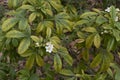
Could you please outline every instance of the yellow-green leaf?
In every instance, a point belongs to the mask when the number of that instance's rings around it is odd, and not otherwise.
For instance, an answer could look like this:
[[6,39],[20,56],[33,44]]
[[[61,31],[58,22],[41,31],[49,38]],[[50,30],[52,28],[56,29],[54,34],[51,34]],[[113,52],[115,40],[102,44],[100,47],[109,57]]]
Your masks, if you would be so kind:
[[94,44],[96,48],[99,48],[101,43],[101,38],[99,34],[96,34],[94,38]]
[[44,62],[41,56],[37,54],[36,55],[36,64],[37,62],[38,66],[40,66],[40,67],[44,65]]
[[93,12],[87,12],[83,13],[80,17],[81,18],[85,18],[89,16],[94,16],[98,14],[99,13]]
[[86,40],[86,48],[88,48],[88,49],[92,46],[94,39],[95,34],[92,34],[88,36]]
[[85,49],[83,49],[82,54],[84,60],[87,61],[89,60],[89,51]]
[[100,72],[105,71],[107,71],[108,67],[109,68],[111,61],[110,62],[110,57],[105,54],[102,58],[102,64],[101,65]]
[[32,35],[31,37],[33,41],[38,42],[41,40],[36,36]]
[[36,30],[37,33],[41,32],[45,27],[43,23],[41,22],[40,22],[37,27]]
[[62,62],[60,56],[57,54],[55,54],[54,59],[54,68],[57,72],[61,70],[62,68]]
[[18,53],[21,54],[23,53],[29,48],[30,44],[30,39],[26,38],[24,38],[20,43],[18,49]]
[[51,35],[51,28],[49,27],[47,27],[46,34],[47,37],[50,37]]
[[113,48],[115,43],[115,39],[114,38],[110,38],[107,44],[107,51],[111,51]]
[[93,27],[86,27],[82,29],[83,31],[90,32],[92,33],[97,32],[95,28]]
[[99,53],[94,59],[90,65],[93,69],[94,68],[96,67],[101,63],[103,55],[101,54],[103,53]]
[[61,4],[55,1],[49,1],[53,8],[54,8],[58,11],[60,11],[63,7]]
[[81,20],[77,22],[73,25],[75,26],[82,25],[90,22],[87,20]]
[[31,11],[35,11],[35,8],[33,6],[29,5],[23,5],[18,9],[26,9]]
[[31,13],[29,17],[29,22],[32,23],[35,19],[37,15],[36,13]]
[[71,66],[72,66],[73,62],[73,60],[69,53],[68,53],[67,49],[62,47],[60,50],[61,50],[60,54],[62,58],[63,57],[66,62]]
[[66,76],[74,76],[75,75],[71,70],[67,69],[62,69],[59,73]]
[[5,36],[8,38],[18,38],[25,37],[25,34],[19,31],[15,30],[12,30],[8,32],[8,34],[7,32]]
[[14,18],[10,18],[6,20],[5,20],[2,25],[2,29],[3,31],[7,31],[16,25],[18,21],[18,19]]
[[27,69],[31,69],[34,63],[35,58],[35,54],[32,55],[28,58],[26,63],[25,66]]
[[27,57],[35,53],[31,50],[28,50],[23,53],[19,55],[21,56],[24,57]]

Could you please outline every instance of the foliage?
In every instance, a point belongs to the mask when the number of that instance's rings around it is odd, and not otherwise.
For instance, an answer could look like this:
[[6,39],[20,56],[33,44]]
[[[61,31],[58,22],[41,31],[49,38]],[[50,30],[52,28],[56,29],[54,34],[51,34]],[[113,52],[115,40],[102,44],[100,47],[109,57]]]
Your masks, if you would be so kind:
[[[91,11],[87,11],[81,14],[77,10],[74,6],[68,5],[63,6],[60,0],[13,0],[15,1],[9,0],[8,6],[11,10],[5,14],[10,17],[2,18],[2,24],[0,28],[0,50],[2,53],[1,57],[1,62],[5,63],[5,62],[10,64],[14,67],[21,65],[14,65],[20,61],[25,61],[25,63],[20,70],[19,68],[13,76],[12,80],[16,79],[21,80],[58,80],[56,79],[63,80],[79,80],[77,79],[84,80],[119,80],[119,76],[120,72],[119,66],[114,59],[114,55],[116,52],[118,56],[119,54],[120,33],[119,10],[113,6],[112,6],[104,11],[101,11],[95,8]],[[1,74],[2,79],[6,78],[6,74],[3,70],[3,77]],[[11,74],[13,73],[8,73]]]

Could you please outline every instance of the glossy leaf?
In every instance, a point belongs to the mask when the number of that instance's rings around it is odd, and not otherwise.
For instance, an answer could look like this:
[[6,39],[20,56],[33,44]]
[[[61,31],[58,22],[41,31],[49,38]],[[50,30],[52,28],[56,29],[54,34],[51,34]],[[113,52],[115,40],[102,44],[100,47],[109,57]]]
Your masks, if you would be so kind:
[[101,38],[99,34],[96,34],[94,38],[94,44],[96,48],[99,48],[101,44]]
[[32,23],[35,19],[37,15],[35,14],[37,13],[31,13],[28,20],[29,20],[30,23]]
[[29,48],[30,44],[30,39],[26,38],[24,38],[20,43],[18,49],[18,53],[21,54],[23,53]]
[[93,12],[87,12],[83,13],[80,17],[81,18],[85,18],[89,16],[94,16],[98,14],[99,13]]
[[90,32],[92,33],[97,32],[95,28],[93,27],[86,27],[82,29],[83,31]]
[[51,28],[49,27],[47,27],[46,34],[47,37],[49,38],[51,35]]
[[17,24],[18,20],[19,19],[14,18],[10,18],[6,20],[5,20],[2,25],[2,30],[6,32],[7,31],[9,30]]
[[6,37],[9,38],[19,38],[27,36],[23,33],[19,31],[15,30],[13,30],[9,31],[7,34],[6,32]]
[[18,9],[26,9],[31,11],[35,11],[34,7],[30,5],[23,5]]
[[32,56],[31,55],[35,53],[31,50],[28,50],[23,53],[19,55],[21,56],[24,57]]
[[32,35],[31,37],[33,41],[38,42],[41,40],[36,36]]
[[82,25],[90,22],[87,20],[79,20],[81,21],[77,21],[74,26]]

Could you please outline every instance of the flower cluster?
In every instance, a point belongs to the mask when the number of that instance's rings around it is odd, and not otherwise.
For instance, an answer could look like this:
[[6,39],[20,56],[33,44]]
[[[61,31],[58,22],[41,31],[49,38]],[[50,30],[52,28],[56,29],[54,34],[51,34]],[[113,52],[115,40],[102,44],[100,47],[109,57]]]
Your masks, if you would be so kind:
[[[106,12],[110,12],[111,7],[107,7],[107,9],[105,9]],[[119,8],[116,8],[116,12],[119,12],[120,11]]]
[[102,33],[101,31],[101,34],[108,33],[110,33],[106,30],[105,29]]
[[[106,7],[108,8],[104,10],[107,12],[110,12],[111,8],[112,7]],[[119,8],[116,8],[116,12],[117,14],[120,10]],[[115,21],[118,21],[119,17],[118,19],[118,16],[116,16]]]
[[53,50],[53,44],[50,43],[52,42],[47,42],[45,48],[46,48],[46,52],[47,52],[51,53]]

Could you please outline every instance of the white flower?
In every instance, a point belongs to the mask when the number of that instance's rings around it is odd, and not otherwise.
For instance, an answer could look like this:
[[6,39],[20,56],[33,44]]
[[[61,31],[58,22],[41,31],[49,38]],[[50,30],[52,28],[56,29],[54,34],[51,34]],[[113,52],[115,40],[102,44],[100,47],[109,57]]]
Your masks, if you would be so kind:
[[106,30],[104,30],[104,33],[108,33],[108,31]]
[[105,9],[106,12],[110,12],[110,7],[106,8],[108,9]]
[[46,47],[46,52],[47,52],[51,53],[53,50],[53,44],[50,43],[52,42],[47,42],[49,43],[46,43],[45,49]]
[[119,12],[120,10],[119,8],[116,8],[116,11]]
[[101,34],[104,34],[104,32],[101,32]]
[[115,21],[118,21],[118,15],[115,19]]
[[35,47],[39,47],[40,46],[39,43],[35,43]]

